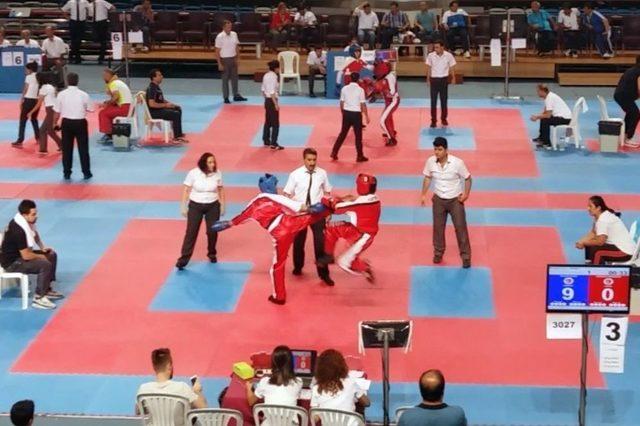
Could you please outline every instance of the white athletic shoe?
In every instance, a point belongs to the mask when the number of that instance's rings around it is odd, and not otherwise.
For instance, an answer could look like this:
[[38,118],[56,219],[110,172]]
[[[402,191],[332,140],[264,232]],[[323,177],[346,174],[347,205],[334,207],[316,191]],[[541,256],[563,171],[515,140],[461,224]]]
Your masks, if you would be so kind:
[[469,51],[465,51],[464,53],[464,57],[466,58],[470,58],[471,56]]
[[565,56],[568,57],[571,55],[571,50],[565,50],[564,53]]
[[610,53],[606,53],[601,56],[604,58],[612,58],[613,56],[614,55]]
[[52,302],[45,296],[39,297],[35,296],[33,300],[32,305],[33,308],[50,310],[56,308],[56,305]]

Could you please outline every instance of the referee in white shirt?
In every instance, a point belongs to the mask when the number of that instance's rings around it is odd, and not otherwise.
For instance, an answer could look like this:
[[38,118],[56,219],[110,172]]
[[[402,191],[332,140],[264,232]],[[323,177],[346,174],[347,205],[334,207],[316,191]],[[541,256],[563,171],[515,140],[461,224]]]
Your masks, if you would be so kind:
[[55,122],[62,118],[61,128],[62,134],[62,152],[63,174],[65,180],[69,180],[72,172],[73,154],[74,139],[77,142],[82,172],[85,180],[91,179],[92,175],[90,167],[90,163],[88,139],[88,124],[86,118],[87,112],[92,112],[93,108],[88,94],[77,87],[79,79],[77,73],[69,73],[67,77],[67,88],[58,94],[54,108],[56,115]]
[[431,128],[437,128],[437,104],[438,96],[440,97],[441,113],[441,122],[443,126],[448,126],[448,91],[449,79],[451,79],[451,83],[455,84],[454,68],[456,64],[454,56],[449,52],[444,50],[444,46],[442,41],[434,41],[434,51],[428,54],[425,61],[427,68],[427,78],[430,85],[431,111]]
[[262,93],[265,99],[264,105],[265,107],[265,120],[263,128],[263,140],[264,146],[269,147],[274,150],[280,150],[285,149],[277,143],[279,128],[279,103],[278,99],[279,85],[279,60],[273,60],[268,63],[269,71],[263,77],[261,88]]
[[359,79],[359,74],[354,72],[351,75],[351,82],[341,89],[340,102],[340,106],[342,113],[342,127],[339,135],[332,148],[331,157],[334,161],[338,160],[338,153],[345,139],[350,128],[353,127],[355,138],[355,143],[357,154],[357,162],[364,162],[369,160],[364,156],[362,144],[362,128],[363,130],[362,116],[364,115],[367,124],[369,124],[369,119],[364,90],[356,83]]
[[231,80],[234,101],[246,101],[247,99],[240,95],[238,87],[238,71],[239,49],[239,40],[236,32],[231,30],[233,23],[226,19],[223,23],[223,30],[215,37],[215,49],[218,67],[222,74],[222,83],[224,103],[230,103],[229,96],[229,80]]
[[90,12],[89,3],[85,0],[68,0],[66,4],[61,8],[69,20],[69,33],[71,41],[71,50],[69,60],[76,64],[80,64],[82,59],[80,53],[80,49],[83,38],[85,34],[85,23]]
[[[325,170],[317,166],[317,151],[312,148],[306,148],[303,152],[304,165],[291,172],[283,191],[285,195],[308,206],[320,202],[323,196],[330,194],[332,188]],[[296,235],[293,246],[294,275],[301,275],[304,264],[305,256],[304,250],[307,232],[306,228]],[[314,239],[314,249],[316,261],[324,256],[324,237],[325,221],[321,220],[310,225]],[[330,278],[328,266],[317,266],[317,272],[320,279],[328,285],[334,285],[334,281]]]
[[451,215],[463,264],[463,268],[469,268],[471,264],[471,251],[465,213],[464,202],[469,198],[472,182],[471,176],[464,163],[461,159],[448,153],[448,144],[446,139],[442,137],[436,137],[433,143],[435,155],[430,157],[426,162],[423,173],[424,177],[421,200],[421,205],[425,205],[428,191],[432,181],[434,194],[432,198],[433,224],[433,240],[434,252],[433,263],[440,264],[446,247],[445,234],[447,215]]
[[91,14],[93,18],[93,33],[95,41],[100,44],[100,49],[98,59],[98,64],[103,64],[105,57],[107,48],[107,44],[109,40],[109,25],[108,16],[109,12],[115,10],[115,6],[105,0],[94,0],[90,6]]

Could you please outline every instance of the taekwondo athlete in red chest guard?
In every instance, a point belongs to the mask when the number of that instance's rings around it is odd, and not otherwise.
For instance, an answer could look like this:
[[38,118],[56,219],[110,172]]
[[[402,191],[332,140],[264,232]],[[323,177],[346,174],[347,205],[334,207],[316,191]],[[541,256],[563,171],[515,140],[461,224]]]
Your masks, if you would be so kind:
[[385,107],[380,118],[380,123],[387,146],[393,146],[397,145],[396,133],[393,116],[400,103],[400,98],[398,90],[397,79],[396,75],[389,62],[378,60],[374,66],[374,75],[376,79],[375,88],[375,93],[381,95],[385,103]]
[[341,221],[329,223],[325,230],[325,256],[318,261],[321,264],[329,264],[335,262],[334,252],[337,241],[343,238],[349,244],[349,248],[341,254],[337,261],[338,266],[350,273],[365,276],[368,281],[373,282],[374,278],[373,271],[369,263],[361,258],[361,254],[371,245],[379,229],[379,222],[381,211],[381,205],[380,201],[375,193],[377,188],[377,180],[374,176],[367,174],[359,174],[356,179],[357,197],[349,196],[331,200],[331,209],[334,214],[345,214],[350,217],[350,222]]
[[[373,70],[372,66],[362,59],[362,48],[358,46],[353,49],[351,58],[347,58],[346,64],[342,70],[337,73],[336,87],[338,91],[340,87],[348,85],[351,81],[351,74],[356,73],[362,75],[361,71],[364,69]],[[373,87],[372,80],[369,78],[363,78],[357,82],[364,90],[367,98],[373,93]]]

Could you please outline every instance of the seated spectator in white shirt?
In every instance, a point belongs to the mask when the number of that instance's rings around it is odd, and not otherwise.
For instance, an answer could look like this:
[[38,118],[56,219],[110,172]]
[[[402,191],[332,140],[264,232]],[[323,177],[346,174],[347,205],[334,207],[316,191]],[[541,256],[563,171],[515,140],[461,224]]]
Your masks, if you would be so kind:
[[303,11],[302,12],[298,11],[294,16],[294,23],[299,30],[300,34],[299,38],[300,46],[304,49],[309,49],[309,43],[317,43],[319,40],[319,35],[317,27],[318,22],[316,16],[311,10],[311,4],[305,3],[298,9]]
[[290,349],[286,346],[278,346],[273,351],[271,355],[271,375],[267,377],[263,377],[258,383],[254,392],[251,380],[246,382],[247,388],[247,401],[251,407],[261,400],[268,404],[291,406],[296,406],[303,386],[303,381],[295,376],[293,356]]
[[[146,394],[161,394],[171,396],[177,396],[186,398],[189,402],[192,409],[201,409],[207,407],[207,402],[204,396],[201,382],[197,376],[191,388],[187,383],[173,380],[174,371],[174,367],[170,349],[166,348],[160,348],[152,351],[151,358],[156,377],[155,381],[142,384],[138,390],[137,395]],[[184,413],[177,412],[174,425],[179,426],[183,426]],[[136,411],[140,411],[140,407],[136,407]],[[137,414],[143,414],[138,412]]]
[[0,47],[11,46],[11,42],[9,40],[5,39],[5,30],[4,28],[0,26]]
[[35,48],[40,48],[38,41],[31,39],[31,34],[30,30],[26,29],[21,31],[21,37],[23,38],[16,42],[16,46],[19,46]]
[[404,412],[400,418],[397,426],[422,426],[427,425],[450,426],[467,426],[467,420],[464,412],[462,408],[457,406],[450,406],[443,401],[445,386],[445,379],[442,373],[438,370],[428,370],[421,375],[419,382],[420,391],[423,401],[421,404]]
[[334,409],[355,412],[356,404],[366,407],[370,405],[370,401],[365,390],[359,385],[357,380],[349,377],[349,369],[343,356],[338,350],[330,349],[321,353],[317,358],[314,378],[316,383],[312,386],[311,408],[317,408]]
[[544,84],[537,85],[537,93],[540,98],[544,99],[544,108],[541,114],[531,116],[530,121],[540,121],[539,132],[539,136],[533,140],[539,148],[551,149],[550,134],[550,127],[553,126],[569,124],[572,116],[572,111],[563,99],[558,95],[550,91],[548,87]]
[[[309,96],[313,98],[316,97],[314,93],[314,88],[315,76],[319,74],[324,77],[326,83],[326,60],[327,62],[326,52],[323,50],[321,45],[309,46],[310,50],[307,60],[307,64],[309,67],[308,75],[309,83]],[[326,92],[326,86],[325,88],[325,94]]]
[[358,27],[357,29],[358,39],[361,44],[367,43],[369,50],[375,50],[376,32],[379,25],[379,20],[377,14],[371,10],[371,6],[368,1],[366,1],[355,8],[352,15],[358,18]]
[[31,426],[34,421],[34,416],[35,406],[33,400],[23,400],[15,403],[11,408],[10,413],[10,417],[11,423],[15,426]]
[[567,2],[563,4],[563,6],[558,15],[557,23],[561,30],[565,56],[571,56],[574,58],[578,58],[578,50],[583,46],[583,39],[579,23],[580,12],[577,8],[571,7],[571,3]]

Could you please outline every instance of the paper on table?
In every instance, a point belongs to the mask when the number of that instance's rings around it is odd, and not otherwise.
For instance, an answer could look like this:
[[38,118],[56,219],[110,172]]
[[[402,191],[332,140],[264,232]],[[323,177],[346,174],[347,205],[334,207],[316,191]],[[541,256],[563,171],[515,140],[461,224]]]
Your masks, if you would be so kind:
[[134,32],[129,32],[128,35],[129,39],[129,43],[143,43],[143,32],[141,31],[138,31]]
[[358,387],[365,391],[368,391],[370,387],[371,383],[371,381],[366,379],[360,378],[358,378],[354,380],[357,383]]
[[491,39],[490,45],[491,61],[491,66],[501,66],[502,53],[501,40],[496,38],[497,39]]
[[355,370],[350,370],[348,374],[349,377],[352,378],[360,378],[364,376],[364,372],[363,371]]
[[524,38],[514,38],[510,41],[512,41],[512,46],[510,46],[514,49],[525,49],[526,47],[526,39]]
[[9,66],[13,66],[13,57],[12,52],[2,52],[2,66],[9,67]]
[[624,373],[625,346],[609,345],[601,345],[599,357],[599,370],[603,373],[615,373],[619,374]]

